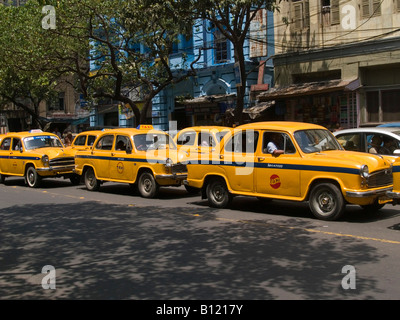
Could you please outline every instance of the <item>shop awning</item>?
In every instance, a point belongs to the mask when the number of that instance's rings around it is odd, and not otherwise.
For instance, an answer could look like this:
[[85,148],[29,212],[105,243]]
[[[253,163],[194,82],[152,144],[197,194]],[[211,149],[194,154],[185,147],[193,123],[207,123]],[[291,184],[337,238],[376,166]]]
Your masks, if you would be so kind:
[[359,79],[345,80],[338,79],[336,80],[323,81],[288,85],[290,86],[273,88],[265,92],[261,93],[257,96],[258,101],[262,101],[275,100],[280,98],[284,98],[298,96],[318,94],[323,93],[342,90],[347,91],[351,91],[355,90],[361,86]]
[[214,103],[223,102],[234,99],[236,98],[236,94],[223,94],[219,95],[214,95],[202,96],[191,99],[185,100],[181,103],[185,105],[207,104]]

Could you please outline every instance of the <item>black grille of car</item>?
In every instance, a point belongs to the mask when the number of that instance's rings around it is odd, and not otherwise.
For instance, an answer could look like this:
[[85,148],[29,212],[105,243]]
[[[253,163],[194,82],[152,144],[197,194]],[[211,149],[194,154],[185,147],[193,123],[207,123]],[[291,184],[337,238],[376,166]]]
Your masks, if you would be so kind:
[[174,164],[171,169],[172,173],[176,173],[187,172],[187,168],[185,164]]
[[73,165],[75,164],[74,159],[74,157],[64,157],[62,158],[56,158],[49,161],[49,165],[54,167],[59,166],[64,166]]
[[393,177],[392,170],[390,169],[384,169],[386,170],[382,170],[375,172],[371,173],[369,178],[368,181],[368,187],[372,188],[379,187],[380,187],[393,184]]

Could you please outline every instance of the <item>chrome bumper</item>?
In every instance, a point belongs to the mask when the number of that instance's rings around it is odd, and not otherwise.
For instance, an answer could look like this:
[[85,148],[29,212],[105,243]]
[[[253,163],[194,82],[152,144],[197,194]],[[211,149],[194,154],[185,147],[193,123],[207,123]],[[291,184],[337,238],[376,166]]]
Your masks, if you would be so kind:
[[354,192],[350,191],[347,191],[346,194],[347,197],[362,198],[377,196],[387,196],[387,193],[392,191],[393,189],[392,187],[388,187],[383,189],[367,191],[358,191]]
[[185,180],[187,177],[187,173],[183,174],[178,174],[172,173],[174,174],[160,174],[155,176],[156,179],[166,179],[181,180]]
[[400,199],[400,192],[391,191],[387,191],[386,194],[387,197],[394,199]]
[[41,172],[70,172],[74,171],[75,167],[75,165],[67,165],[69,166],[52,167],[53,166],[47,167],[41,167],[36,169],[36,171]]

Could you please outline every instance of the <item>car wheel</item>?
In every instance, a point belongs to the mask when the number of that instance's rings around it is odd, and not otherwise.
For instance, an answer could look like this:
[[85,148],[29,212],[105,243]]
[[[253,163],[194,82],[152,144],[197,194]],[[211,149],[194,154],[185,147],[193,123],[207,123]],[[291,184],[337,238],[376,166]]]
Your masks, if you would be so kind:
[[207,184],[206,191],[207,196],[210,206],[217,208],[225,208],[231,203],[232,199],[233,198],[228,189],[225,182],[222,178],[214,178]]
[[85,171],[84,180],[86,188],[90,191],[96,191],[99,189],[100,185],[100,181],[97,179],[93,169],[91,168],[89,168]]
[[159,191],[159,186],[156,181],[152,173],[148,172],[144,172],[140,175],[138,183],[138,190],[141,196],[145,198],[152,198],[156,197]]
[[6,176],[2,174],[0,174],[0,183],[3,184],[5,183],[5,180]]
[[32,166],[29,166],[26,171],[25,180],[28,186],[32,188],[36,188],[40,186],[41,182],[41,176],[37,173],[36,169]]
[[320,183],[313,188],[310,195],[309,204],[311,210],[315,217],[322,220],[337,220],[344,212],[345,206],[345,202],[342,194],[339,188],[335,185],[331,183]]

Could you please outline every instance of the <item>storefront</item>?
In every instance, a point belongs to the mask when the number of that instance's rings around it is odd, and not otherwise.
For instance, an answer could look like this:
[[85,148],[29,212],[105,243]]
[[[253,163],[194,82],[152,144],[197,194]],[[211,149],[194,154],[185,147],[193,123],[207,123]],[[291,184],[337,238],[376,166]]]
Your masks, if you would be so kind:
[[361,85],[358,79],[350,80],[344,80],[338,79],[334,80],[295,84],[284,87],[273,88],[258,95],[258,102],[264,102],[274,100],[276,105],[272,106],[274,110],[269,120],[275,120],[298,121],[319,124],[331,129],[339,126],[343,128],[348,128],[357,127],[358,122],[357,115],[357,93],[356,89]]

